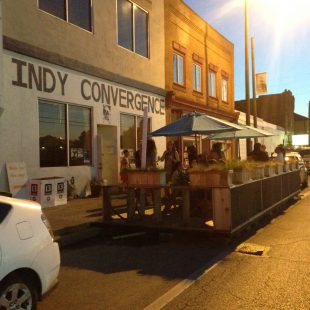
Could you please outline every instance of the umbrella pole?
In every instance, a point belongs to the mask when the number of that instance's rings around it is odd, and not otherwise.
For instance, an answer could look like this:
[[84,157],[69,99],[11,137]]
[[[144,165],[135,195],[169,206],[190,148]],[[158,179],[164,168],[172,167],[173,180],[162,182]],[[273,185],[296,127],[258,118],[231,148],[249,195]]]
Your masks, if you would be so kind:
[[197,135],[195,132],[195,142],[196,150],[198,153],[198,144],[197,139]]
[[241,140],[237,139],[238,149],[238,160],[242,159],[241,158],[240,155],[240,141]]

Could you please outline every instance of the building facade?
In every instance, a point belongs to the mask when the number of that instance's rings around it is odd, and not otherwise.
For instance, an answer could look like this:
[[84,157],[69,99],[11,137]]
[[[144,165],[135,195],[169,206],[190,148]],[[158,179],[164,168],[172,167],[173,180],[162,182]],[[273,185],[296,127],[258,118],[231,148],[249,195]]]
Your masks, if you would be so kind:
[[[257,105],[257,116],[267,122],[272,123],[284,128],[285,132],[284,145],[291,145],[292,141],[292,135],[294,132],[294,107],[295,99],[290,90],[286,90],[280,94],[276,94],[264,95],[260,96],[256,99]],[[245,112],[245,100],[235,101],[236,110],[240,111]],[[253,102],[251,99],[250,105],[251,115],[253,112]]]
[[[6,166],[8,162],[25,163],[28,179],[42,177],[62,176],[71,181],[74,177],[77,194],[82,194],[87,182],[93,178],[106,179],[112,183],[117,182],[119,175],[119,161],[123,149],[128,149],[132,152],[137,148],[142,137],[142,124],[144,108],[148,111],[149,130],[154,130],[166,124],[165,106],[164,55],[164,0],[107,0],[61,1],[37,0],[4,0],[2,4],[1,76],[0,129],[1,150],[0,155],[0,190],[10,190]],[[165,139],[157,137],[156,142],[159,153],[163,151],[165,146]]]
[[[229,121],[236,122],[239,114],[234,111],[234,47],[232,43],[226,39],[181,0],[165,0],[165,46],[166,50],[165,55],[165,75],[167,95],[166,100],[167,123],[179,118],[183,115],[193,111],[197,111]],[[186,137],[177,139],[179,150],[185,151],[187,146],[193,143],[194,138]],[[209,146],[208,140],[203,140],[198,144],[199,149],[198,152],[208,152]]]

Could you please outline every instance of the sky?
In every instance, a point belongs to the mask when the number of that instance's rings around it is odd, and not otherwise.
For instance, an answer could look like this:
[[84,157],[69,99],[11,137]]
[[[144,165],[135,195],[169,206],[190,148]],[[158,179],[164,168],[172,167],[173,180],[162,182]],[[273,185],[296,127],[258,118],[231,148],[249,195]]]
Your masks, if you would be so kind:
[[[282,93],[285,89],[290,90],[295,98],[295,113],[307,116],[310,98],[310,0],[248,0],[249,46],[249,65],[250,87],[252,82],[251,77],[251,36],[255,41],[255,65],[256,73],[267,72],[267,82],[268,94]],[[245,72],[244,15],[244,0],[183,0],[212,26],[234,44],[235,64],[235,100],[245,99]],[[250,88],[250,96],[252,99],[252,89]]]

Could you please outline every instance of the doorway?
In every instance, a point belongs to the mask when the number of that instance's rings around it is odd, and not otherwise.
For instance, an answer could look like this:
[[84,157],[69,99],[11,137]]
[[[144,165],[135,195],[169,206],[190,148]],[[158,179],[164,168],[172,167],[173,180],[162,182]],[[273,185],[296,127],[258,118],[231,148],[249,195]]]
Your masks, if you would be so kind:
[[98,155],[98,169],[97,171],[98,179],[103,180],[107,180],[108,184],[118,184],[118,155],[117,140],[118,142],[117,135],[117,126],[102,125],[98,125],[97,128]]

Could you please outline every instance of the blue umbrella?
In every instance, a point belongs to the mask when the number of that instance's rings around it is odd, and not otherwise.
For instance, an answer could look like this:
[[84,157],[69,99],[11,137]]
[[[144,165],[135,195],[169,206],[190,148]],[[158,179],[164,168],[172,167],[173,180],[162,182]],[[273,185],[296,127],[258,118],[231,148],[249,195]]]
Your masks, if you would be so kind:
[[236,124],[213,117],[197,112],[192,112],[177,120],[176,121],[150,133],[151,136],[187,136],[197,134],[206,135],[224,132],[234,131],[243,129],[244,128]]

